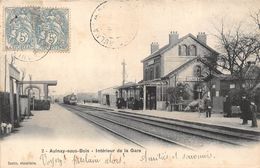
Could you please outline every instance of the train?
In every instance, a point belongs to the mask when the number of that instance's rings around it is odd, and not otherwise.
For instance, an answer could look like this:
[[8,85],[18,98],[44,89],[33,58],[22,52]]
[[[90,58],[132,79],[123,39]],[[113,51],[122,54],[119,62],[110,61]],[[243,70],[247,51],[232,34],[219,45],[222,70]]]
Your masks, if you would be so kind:
[[72,94],[68,95],[64,97],[63,98],[63,103],[66,104],[73,105],[77,105],[77,96],[75,94]]

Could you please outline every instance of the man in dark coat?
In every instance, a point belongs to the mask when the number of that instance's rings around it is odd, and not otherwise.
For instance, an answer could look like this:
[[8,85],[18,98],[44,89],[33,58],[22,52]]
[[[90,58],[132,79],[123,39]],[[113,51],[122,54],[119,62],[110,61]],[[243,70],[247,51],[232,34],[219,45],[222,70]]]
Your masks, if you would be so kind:
[[227,94],[226,97],[226,98],[223,105],[224,110],[223,108],[224,114],[226,114],[226,117],[231,117],[232,115],[232,109],[231,108],[232,106],[230,98]]
[[209,96],[208,95],[204,101],[204,106],[206,113],[206,117],[211,117],[212,103],[212,102]]
[[243,124],[242,122],[243,126],[244,124],[248,124],[248,120],[251,120],[252,116],[251,118],[250,105],[250,101],[245,97],[247,96],[242,96],[242,100],[240,105],[241,113],[241,119],[243,120]]
[[255,103],[253,102],[252,101],[250,107],[251,107],[252,121],[252,127],[257,127],[257,115],[256,117],[257,113],[257,107]]

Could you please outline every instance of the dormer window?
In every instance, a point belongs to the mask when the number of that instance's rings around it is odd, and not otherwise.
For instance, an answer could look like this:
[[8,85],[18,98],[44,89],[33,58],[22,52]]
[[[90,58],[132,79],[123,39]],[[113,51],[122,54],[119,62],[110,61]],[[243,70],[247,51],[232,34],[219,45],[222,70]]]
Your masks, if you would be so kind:
[[188,55],[191,56],[196,56],[197,54],[197,49],[195,45],[190,45],[189,47],[189,51]]
[[199,77],[203,76],[202,75],[202,69],[200,65],[196,65],[194,68],[194,76]]
[[188,47],[184,44],[182,45],[180,45],[179,48],[179,56],[187,56],[188,54]]

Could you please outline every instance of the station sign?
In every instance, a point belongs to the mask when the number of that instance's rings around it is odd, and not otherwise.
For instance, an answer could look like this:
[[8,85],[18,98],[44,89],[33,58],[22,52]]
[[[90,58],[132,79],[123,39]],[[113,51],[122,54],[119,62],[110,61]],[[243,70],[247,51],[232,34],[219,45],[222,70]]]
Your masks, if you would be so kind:
[[154,64],[154,59],[150,60],[147,64],[149,65],[147,66]]
[[192,76],[187,76],[186,79],[186,81],[196,82],[201,81],[201,78],[200,77]]

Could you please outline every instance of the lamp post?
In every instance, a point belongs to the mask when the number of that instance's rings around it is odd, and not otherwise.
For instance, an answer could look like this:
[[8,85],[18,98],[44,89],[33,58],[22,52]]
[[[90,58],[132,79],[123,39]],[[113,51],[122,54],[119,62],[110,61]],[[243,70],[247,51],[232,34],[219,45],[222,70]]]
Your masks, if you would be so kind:
[[116,94],[116,98],[118,98],[118,91],[116,91],[115,94]]
[[54,90],[50,91],[52,92],[51,98],[52,100],[51,101],[54,105],[55,100],[55,96],[53,95],[57,92]]
[[35,110],[35,92],[33,90],[32,94],[32,98],[33,106],[33,110]]
[[182,103],[183,99],[183,91],[181,87],[180,94],[180,98],[179,102],[180,100],[179,106],[179,110],[182,111],[182,105],[183,101]]

